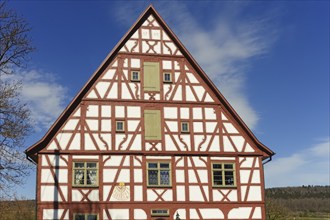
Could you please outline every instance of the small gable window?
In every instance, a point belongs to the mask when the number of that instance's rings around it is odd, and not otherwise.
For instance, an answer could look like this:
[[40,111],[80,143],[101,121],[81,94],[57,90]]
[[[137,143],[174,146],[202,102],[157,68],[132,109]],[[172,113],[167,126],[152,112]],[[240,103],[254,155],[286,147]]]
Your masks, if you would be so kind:
[[131,81],[139,82],[140,80],[140,71],[135,71],[135,70],[131,72]]
[[172,74],[169,72],[165,72],[163,75],[163,82],[168,83],[172,83]]
[[98,220],[98,215],[96,214],[84,214],[86,213],[82,214],[78,214],[74,213],[74,218],[72,219],[77,220]]
[[213,186],[216,187],[232,187],[236,186],[235,169],[235,164],[233,163],[212,163],[212,172]]
[[189,133],[189,123],[187,122],[181,122],[181,133]]
[[125,130],[125,125],[124,121],[116,121],[116,132],[124,132]]
[[73,186],[82,187],[91,187],[98,186],[98,163],[96,162],[74,162],[73,165]]
[[169,162],[148,162],[147,165],[147,185],[150,187],[166,187],[171,186],[171,167]]

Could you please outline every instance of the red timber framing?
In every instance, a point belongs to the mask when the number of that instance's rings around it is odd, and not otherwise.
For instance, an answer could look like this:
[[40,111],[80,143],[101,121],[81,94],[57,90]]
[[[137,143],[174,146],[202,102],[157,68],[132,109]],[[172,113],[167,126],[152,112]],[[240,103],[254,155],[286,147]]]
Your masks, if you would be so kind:
[[[257,139],[203,71],[153,7],[149,6],[109,55],[41,140],[26,150],[27,156],[37,164],[37,219],[73,219],[78,214],[84,215],[91,214],[100,219],[175,219],[178,213],[181,219],[265,219],[264,194],[263,161],[272,157],[274,153]],[[223,171],[221,179],[231,183],[213,187],[214,174],[211,167],[213,163],[224,164],[232,164],[232,176]],[[155,169],[149,173],[147,163],[169,163],[165,171]],[[170,184],[148,186],[148,180],[156,175],[159,180]],[[74,163],[85,165],[79,168],[81,172],[74,172]],[[81,181],[85,184],[75,185],[73,181]],[[150,133],[148,137],[144,136],[146,131]],[[183,122],[186,130],[181,130]],[[146,117],[144,113],[153,114]]]

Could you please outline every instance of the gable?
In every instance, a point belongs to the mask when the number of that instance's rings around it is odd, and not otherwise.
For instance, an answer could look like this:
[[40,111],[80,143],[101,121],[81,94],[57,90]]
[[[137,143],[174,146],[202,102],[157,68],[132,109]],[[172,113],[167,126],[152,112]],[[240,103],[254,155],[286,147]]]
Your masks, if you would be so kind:
[[[52,151],[56,150],[67,151],[87,150],[126,151],[177,151],[186,152],[193,151],[203,153],[215,152],[220,153],[245,153],[262,155],[264,159],[275,153],[259,142],[207,76],[153,8],[150,6],[118,44],[42,139],[26,151],[27,155],[36,161],[36,153],[40,151]],[[162,116],[163,136],[159,142],[144,141],[144,125],[142,117],[146,109],[150,108],[148,102],[157,103],[167,103],[158,108]],[[116,120],[124,120],[127,129],[125,133],[116,133],[115,128]],[[182,119],[191,125],[191,133],[181,134],[179,130]],[[164,73],[168,73],[171,78],[170,82],[164,82]],[[132,71],[139,72],[140,76],[132,80]],[[153,85],[153,89],[146,89],[147,85]],[[158,76],[150,81],[149,76]],[[174,115],[167,115],[170,111]]]
[[[134,33],[121,48],[114,60],[106,69],[92,87],[85,97],[87,99],[99,99],[112,100],[116,99],[125,100],[141,100],[164,101],[203,102],[219,103],[214,93],[191,65],[189,61],[183,55],[178,47],[158,23],[152,14],[150,15],[142,25]],[[140,75],[139,80],[132,80],[131,73],[136,70]],[[164,73],[171,74],[171,82],[164,82]]]

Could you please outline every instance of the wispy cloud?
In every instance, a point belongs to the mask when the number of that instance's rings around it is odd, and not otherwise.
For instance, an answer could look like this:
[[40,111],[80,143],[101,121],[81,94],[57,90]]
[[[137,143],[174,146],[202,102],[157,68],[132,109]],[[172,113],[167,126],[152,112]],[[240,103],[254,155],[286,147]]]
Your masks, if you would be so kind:
[[[210,9],[218,12],[204,18],[197,14],[192,14],[185,3],[174,1],[171,4],[159,2],[156,6],[160,13],[170,25],[185,45],[208,75],[233,106],[250,128],[255,128],[258,121],[259,117],[256,111],[251,105],[247,95],[244,92],[246,73],[249,69],[251,60],[267,53],[276,39],[277,33],[272,21],[273,14],[243,17],[248,9],[246,4],[227,3],[215,4],[209,5],[203,13],[206,15]],[[122,7],[116,13],[117,19],[121,22],[126,22],[127,12],[141,7],[134,7],[130,6]],[[199,2],[201,7],[207,5]]]
[[320,142],[311,147],[297,152],[287,157],[281,157],[280,155],[273,161],[265,166],[266,187],[296,186],[298,182],[300,186],[301,185],[330,185],[330,143],[329,139]]
[[251,105],[246,94],[244,92],[246,72],[250,68],[251,59],[267,53],[275,38],[276,34],[271,28],[269,17],[255,16],[244,20],[242,16],[245,10],[244,5],[229,4],[213,5],[219,8],[219,12],[210,18],[212,20],[202,19],[197,21],[194,15],[189,12],[182,4],[174,5],[176,9],[174,14],[170,12],[171,9],[165,9],[164,14],[169,13],[168,17],[172,17],[175,30],[186,46],[196,58],[197,61],[237,111],[250,128],[255,128],[259,118],[259,116]]
[[67,101],[68,97],[66,96],[67,92],[67,88],[66,88],[57,82],[54,75],[52,74],[37,70],[31,70],[27,71],[16,71],[16,73],[12,75],[6,76],[7,80],[18,81],[22,82],[22,89],[21,93],[22,101],[26,103],[31,111],[31,119],[35,126],[36,130],[44,129],[48,129],[50,126],[63,110]]

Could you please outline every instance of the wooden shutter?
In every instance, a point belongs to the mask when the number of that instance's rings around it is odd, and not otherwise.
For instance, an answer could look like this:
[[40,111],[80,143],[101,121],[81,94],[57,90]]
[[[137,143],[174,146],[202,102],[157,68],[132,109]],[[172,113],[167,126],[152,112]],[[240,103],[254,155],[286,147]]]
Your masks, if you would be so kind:
[[144,112],[144,116],[145,134],[145,140],[161,140],[161,123],[160,110],[145,110]]
[[160,91],[160,80],[159,67],[159,63],[157,62],[144,62],[144,70],[143,74],[144,84],[144,91]]

